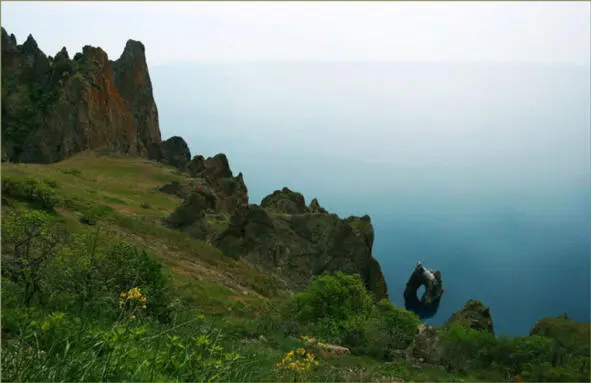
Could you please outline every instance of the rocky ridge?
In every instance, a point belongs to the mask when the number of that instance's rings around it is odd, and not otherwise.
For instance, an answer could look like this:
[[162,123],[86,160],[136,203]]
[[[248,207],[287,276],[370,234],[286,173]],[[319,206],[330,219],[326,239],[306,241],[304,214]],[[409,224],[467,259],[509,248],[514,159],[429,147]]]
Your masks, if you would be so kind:
[[340,271],[360,274],[368,289],[379,299],[388,297],[387,287],[379,264],[372,256],[374,233],[370,216],[340,218],[335,214],[328,213],[314,198],[308,207],[303,195],[286,187],[263,198],[261,205],[249,204],[248,191],[241,173],[234,177],[225,154],[219,154],[206,160],[203,156],[195,156],[188,165],[189,180],[184,184],[177,182],[162,186],[159,191],[176,195],[185,201],[163,222],[167,226],[187,232],[194,237],[214,244],[228,256],[245,259],[255,266],[278,276],[288,289],[299,290],[306,288],[311,277],[326,272]]
[[40,50],[34,38],[30,34],[23,44],[17,44],[16,37],[2,28],[1,46],[2,62],[2,160],[14,162],[51,163],[60,161],[86,149],[104,149],[128,155],[157,158],[171,164],[180,162],[170,150],[179,147],[174,139],[162,146],[158,118],[158,111],[153,97],[152,86],[147,66],[144,46],[140,41],[128,40],[121,56],[112,62],[100,47],[85,46],[72,59],[64,46],[54,57],[48,56]]

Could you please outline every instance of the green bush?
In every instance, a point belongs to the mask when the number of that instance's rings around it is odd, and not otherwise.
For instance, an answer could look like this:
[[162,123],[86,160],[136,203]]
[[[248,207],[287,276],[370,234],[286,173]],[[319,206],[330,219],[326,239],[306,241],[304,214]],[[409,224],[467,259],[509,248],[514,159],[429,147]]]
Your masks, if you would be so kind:
[[359,276],[338,272],[333,275],[324,275],[313,278],[308,289],[295,295],[282,312],[284,326],[291,326],[289,333],[294,335],[308,333],[312,333],[324,341],[333,342],[349,347],[354,354],[369,355],[382,359],[391,359],[397,350],[403,349],[409,345],[417,331],[419,319],[414,313],[394,307],[391,303],[385,300],[376,303]]
[[312,278],[308,289],[295,295],[286,307],[283,314],[290,325],[295,328],[291,332],[301,332],[304,328],[308,329],[313,328],[316,335],[324,340],[332,342],[342,342],[346,333],[353,331],[354,322],[369,318],[374,308],[373,299],[365,287],[359,275],[347,275],[341,272],[331,275],[323,275]]
[[485,331],[478,331],[464,327],[459,324],[454,324],[439,331],[440,345],[442,352],[442,362],[449,371],[462,372],[476,371],[483,377],[497,376],[507,380],[513,380],[519,377],[526,381],[589,381],[589,355],[566,353],[554,339],[541,336],[521,336],[513,338],[505,337],[496,338],[491,334]]
[[564,348],[561,344],[554,339],[542,336],[534,335],[499,339],[497,349],[494,357],[496,363],[500,364],[509,376],[521,375],[526,381],[589,381],[590,372],[589,365],[590,358],[587,352],[578,353],[571,349]]
[[22,304],[29,306],[35,303],[49,308],[77,312],[94,312],[105,317],[117,315],[119,295],[135,287],[140,288],[148,299],[147,312],[161,320],[168,320],[170,314],[168,307],[169,282],[162,272],[160,263],[152,259],[147,253],[127,244],[102,238],[98,230],[68,235],[60,228],[56,218],[38,210],[21,209],[12,211],[2,219],[2,254],[3,276],[11,281],[9,288]]
[[382,300],[376,305],[376,309],[370,319],[362,322],[365,335],[365,342],[359,345],[360,353],[370,355],[377,358],[390,360],[394,358],[395,351],[406,349],[410,344],[416,335],[420,321],[417,315],[407,310],[395,307],[392,303],[386,300]]
[[528,366],[536,366],[541,365],[545,362],[551,362],[557,344],[551,339],[539,336],[521,336],[509,340],[505,348],[506,351],[501,354],[497,354],[497,360],[499,360],[515,374],[519,374]]
[[442,352],[442,362],[449,371],[455,371],[464,372],[489,366],[492,361],[496,344],[496,339],[493,334],[485,331],[479,331],[465,327],[458,323],[455,323],[440,330],[439,335]]
[[365,287],[361,278],[357,275],[347,275],[341,272],[338,272],[332,275],[324,275],[314,277],[306,291],[296,294],[293,300],[293,307],[295,311],[296,318],[302,321],[317,322],[321,322],[329,318],[333,321],[337,322],[344,321],[356,316],[363,316],[368,317],[371,313],[373,309],[373,299]]
[[53,260],[57,251],[63,246],[67,237],[65,233],[55,226],[55,218],[39,210],[17,209],[11,211],[2,218],[2,275],[14,283],[20,293],[20,301],[26,306],[30,306],[36,298],[42,304],[49,292],[47,273],[48,266]]
[[22,179],[18,178],[4,177],[2,179],[2,195],[27,202],[34,206],[50,212],[54,211],[54,209],[58,201],[56,194],[54,190],[58,185],[55,181],[44,179],[40,180],[29,177]]
[[48,274],[51,278],[55,301],[62,308],[64,304],[71,309],[89,312],[100,312],[107,316],[117,315],[117,304],[120,294],[136,287],[140,288],[148,300],[147,307],[147,313],[152,314],[160,320],[166,321],[170,319],[168,310],[169,294],[169,284],[162,272],[160,263],[152,259],[146,251],[141,251],[130,245],[101,238],[99,231],[76,235],[72,235],[68,244],[56,257]]

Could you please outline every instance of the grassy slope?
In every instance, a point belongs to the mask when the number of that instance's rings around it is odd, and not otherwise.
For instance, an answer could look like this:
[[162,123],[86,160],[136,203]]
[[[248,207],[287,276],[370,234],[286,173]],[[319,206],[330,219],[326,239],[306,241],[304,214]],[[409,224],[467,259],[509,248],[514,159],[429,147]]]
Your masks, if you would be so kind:
[[[186,177],[169,167],[142,159],[125,157],[102,156],[92,153],[82,153],[65,161],[50,165],[18,164],[2,164],[2,177],[19,178],[31,177],[51,179],[58,184],[57,192],[63,200],[73,202],[57,209],[72,231],[95,230],[79,222],[79,218],[92,205],[94,211],[103,214],[97,225],[103,234],[121,239],[149,251],[164,263],[173,283],[175,294],[189,299],[200,311],[214,316],[217,323],[227,327],[238,326],[247,318],[258,315],[277,297],[264,296],[265,290],[261,283],[266,277],[242,261],[227,258],[215,247],[191,238],[186,234],[168,229],[159,224],[159,220],[172,212],[181,202],[178,198],[159,192],[157,188],[173,180],[181,180]],[[396,379],[420,381],[459,380],[459,377],[428,366],[412,368],[399,363],[385,363],[363,357],[346,356],[328,361],[315,378],[319,380],[333,380],[335,376],[354,381],[366,380],[401,381]],[[259,368],[268,369],[269,376],[252,376],[253,380],[272,380],[270,373],[278,359],[298,342],[290,339],[272,339],[267,344],[247,343],[241,352],[258,358]],[[141,208],[142,203],[147,203],[149,208]],[[234,339],[239,343],[245,339]]]
[[[83,153],[60,163],[49,165],[25,164],[10,164],[2,166],[2,177],[29,177],[50,179],[57,182],[59,195],[66,200],[77,201],[71,208],[61,207],[57,209],[73,231],[86,229],[86,225],[81,224],[78,219],[85,209],[80,207],[92,205],[96,211],[109,211],[105,219],[99,219],[98,225],[107,235],[116,237],[149,251],[164,262],[175,276],[173,280],[180,289],[191,288],[197,299],[203,297],[210,312],[224,312],[230,310],[237,301],[255,305],[264,302],[266,298],[257,293],[256,280],[261,277],[257,271],[249,267],[246,263],[225,257],[217,248],[160,225],[159,221],[173,211],[181,203],[180,199],[156,190],[161,186],[173,180],[181,180],[187,177],[168,167],[157,163],[136,158],[107,156],[98,156],[93,153]],[[147,203],[150,208],[141,208],[142,203]]]

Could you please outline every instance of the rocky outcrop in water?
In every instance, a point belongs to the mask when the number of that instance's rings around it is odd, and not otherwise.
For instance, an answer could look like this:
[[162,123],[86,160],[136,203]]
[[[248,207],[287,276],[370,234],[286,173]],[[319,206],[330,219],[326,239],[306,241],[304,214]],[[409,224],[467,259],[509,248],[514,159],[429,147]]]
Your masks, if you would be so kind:
[[[425,267],[419,262],[408,280],[403,294],[405,302],[405,308],[417,314],[421,319],[432,318],[437,312],[444,292],[441,272],[436,270],[431,270]],[[422,285],[425,289],[424,294],[420,297],[417,296],[418,290]]]

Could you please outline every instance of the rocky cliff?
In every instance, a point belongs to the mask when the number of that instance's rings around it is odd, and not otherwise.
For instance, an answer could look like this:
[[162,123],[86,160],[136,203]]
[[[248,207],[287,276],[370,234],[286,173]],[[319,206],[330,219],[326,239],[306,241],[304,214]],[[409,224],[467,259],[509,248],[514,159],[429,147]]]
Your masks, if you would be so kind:
[[142,43],[132,40],[128,41],[120,58],[111,62],[104,51],[99,47],[86,46],[71,59],[65,47],[52,58],[42,52],[31,35],[19,46],[14,35],[10,35],[2,28],[1,52],[2,56],[2,159],[11,161],[47,163],[60,161],[78,152],[88,149],[105,148],[116,152],[147,157],[149,148],[157,148],[161,141],[157,109],[152,93],[152,86],[146,62],[145,49]]
[[286,188],[274,192],[263,199],[260,206],[248,203],[248,191],[241,174],[234,177],[225,154],[206,159],[201,156],[194,157],[187,167],[192,179],[185,184],[175,183],[160,188],[162,192],[175,194],[185,200],[168,218],[164,224],[187,232],[197,238],[213,243],[228,255],[245,259],[255,266],[273,273],[286,283],[286,287],[293,290],[304,290],[312,276],[328,272],[340,271],[360,274],[367,287],[379,299],[388,297],[387,287],[379,264],[372,256],[374,233],[370,216],[341,218],[334,214],[329,214],[314,198],[308,207],[303,195]]

